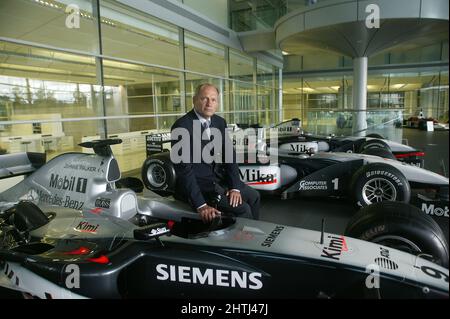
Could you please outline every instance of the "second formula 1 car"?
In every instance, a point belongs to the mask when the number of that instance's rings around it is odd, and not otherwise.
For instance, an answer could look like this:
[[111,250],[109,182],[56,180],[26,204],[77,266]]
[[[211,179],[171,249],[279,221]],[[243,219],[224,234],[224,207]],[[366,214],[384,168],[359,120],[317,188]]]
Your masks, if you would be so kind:
[[[319,152],[338,152],[359,153],[378,156],[386,158],[395,159],[424,168],[424,161],[425,153],[410,146],[385,139],[380,135],[376,134],[369,134],[365,137],[355,136],[350,136],[338,137],[333,135],[325,136],[309,133],[303,130],[299,119],[293,119],[278,124],[270,129],[277,131],[278,137],[278,152],[281,154],[293,154]],[[256,139],[259,145],[255,147],[264,148],[266,144],[270,149],[270,140],[265,138],[263,129]],[[232,126],[233,132],[244,128],[237,126]],[[258,129],[258,125],[251,125],[249,129]]]
[[[279,194],[284,200],[295,196],[304,197],[348,197],[360,206],[366,206],[383,201],[397,201],[411,203],[423,208],[423,204],[439,207],[448,207],[449,193],[449,179],[441,175],[406,163],[371,155],[339,152],[318,152],[320,153],[286,154],[280,153],[275,158],[265,154],[256,156],[256,161],[251,163],[246,160],[248,154],[243,154],[244,161],[238,163],[241,180],[250,186],[264,193]],[[146,187],[150,190],[164,194],[173,192],[176,178],[174,169],[170,157],[170,152],[150,153],[142,168],[142,179]],[[216,165],[217,174],[221,174],[220,165]],[[160,144],[168,142],[167,135],[165,140],[159,139]]]
[[[295,197],[310,197],[325,198],[329,197],[346,198],[351,203],[364,207],[383,202],[399,202],[408,203],[415,206],[437,222],[445,234],[448,242],[448,226],[449,182],[448,178],[424,169],[398,161],[365,154],[320,152],[315,154],[289,155],[279,155],[276,161],[270,161],[270,156],[258,156],[255,163],[242,162],[238,164],[240,177],[243,182],[264,194],[278,195],[283,199]],[[170,152],[151,153],[142,166],[142,180],[147,188],[164,196],[173,194],[176,181],[175,171],[170,158]],[[220,164],[215,164],[217,175],[223,174]]]

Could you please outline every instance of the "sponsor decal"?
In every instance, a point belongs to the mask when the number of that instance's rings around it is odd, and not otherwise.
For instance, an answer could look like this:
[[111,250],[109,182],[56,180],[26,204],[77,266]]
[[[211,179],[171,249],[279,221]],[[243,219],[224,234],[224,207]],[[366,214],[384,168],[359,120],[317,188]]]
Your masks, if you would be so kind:
[[400,186],[404,185],[403,184],[397,176],[389,172],[377,170],[378,171],[372,171],[366,172],[366,177],[368,178],[372,176],[381,176],[379,175],[385,176],[390,178],[394,181]]
[[90,172],[96,172],[97,170],[97,168],[92,166],[87,166],[83,164],[76,164],[70,163],[72,164],[65,164],[64,168],[66,169],[79,170]]
[[92,233],[96,233],[97,229],[99,228],[99,224],[95,225],[90,223],[86,221],[81,221],[75,228],[76,231]]
[[150,235],[152,236],[156,236],[165,234],[170,231],[169,229],[165,227],[160,227],[162,228],[155,228],[151,230]]
[[39,198],[39,202],[45,203],[58,206],[66,207],[78,210],[80,210],[83,208],[84,202],[71,199],[71,197],[69,196],[65,196],[65,198],[61,197],[56,194],[47,194],[40,190],[37,191]]
[[285,127],[278,127],[277,130],[279,132],[291,132],[295,129],[298,129],[291,126],[287,126]]
[[306,181],[302,180],[304,181],[300,181],[299,186],[299,190],[304,190],[302,191],[311,190],[327,190],[327,182],[325,181]]
[[271,247],[271,246],[274,242],[278,236],[282,231],[282,230],[286,227],[277,225],[275,228],[264,241],[261,245],[261,246],[266,247]]
[[147,141],[156,142],[160,142],[162,141],[162,137],[160,136],[153,135],[149,135],[148,137],[147,135]]
[[313,143],[309,142],[311,143],[301,143],[289,144],[290,146],[290,150],[294,152],[300,153],[304,153],[311,150],[312,149],[316,149],[313,147]]
[[264,174],[259,171],[261,170],[255,169],[245,169],[245,171],[240,170],[239,172],[241,180],[245,181],[248,185],[269,184],[277,183],[277,181],[276,174]]
[[247,289],[258,290],[263,287],[262,274],[258,272],[250,272],[231,270],[209,268],[203,269],[197,267],[193,267],[177,265],[158,264],[156,267],[156,280],[169,281],[182,283],[214,286],[238,288]]
[[66,176],[60,177],[59,174],[54,174],[52,173],[50,178],[49,187],[61,190],[71,191],[75,191],[79,193],[85,193],[86,191],[87,181],[89,181],[85,178],[68,177]]
[[81,210],[84,204],[84,202],[79,201],[71,199],[70,196],[66,196],[64,202],[62,206],[78,210]]
[[380,255],[383,257],[390,259],[390,253],[388,249],[383,247],[380,247]]
[[327,235],[328,244],[323,247],[321,257],[340,261],[340,257],[343,251],[348,251],[348,249],[345,238],[344,236],[333,236],[329,235],[328,237]]
[[155,142],[170,141],[171,139],[171,133],[169,132],[167,133],[163,133],[151,134],[146,136],[146,140],[151,142]]
[[103,208],[108,209],[110,208],[110,199],[104,198],[97,198],[95,201],[95,207]]
[[63,201],[63,197],[59,196],[56,194],[48,194],[41,190],[37,190],[39,201],[39,202],[44,203],[50,204],[51,205],[62,206]]
[[422,203],[422,207],[421,210],[427,214],[433,216],[441,217],[445,217],[449,218],[449,211],[448,206],[442,207],[437,207],[433,204],[431,204],[427,205],[426,203]]

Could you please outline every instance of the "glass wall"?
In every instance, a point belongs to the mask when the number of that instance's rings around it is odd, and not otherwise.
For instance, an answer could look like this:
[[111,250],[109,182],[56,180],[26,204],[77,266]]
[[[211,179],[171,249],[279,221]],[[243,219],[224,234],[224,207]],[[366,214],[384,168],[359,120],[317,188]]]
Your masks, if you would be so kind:
[[90,151],[77,146],[81,142],[105,137],[122,139],[123,143],[113,148],[123,171],[139,169],[145,155],[145,135],[155,131],[168,131],[176,119],[192,108],[192,98],[197,85],[204,82],[214,83],[220,89],[220,102],[219,113],[230,123],[257,123],[267,125],[274,122],[273,115],[278,113],[278,69],[259,59],[125,6],[113,0],[101,0],[99,9],[95,7],[97,0],[83,0],[65,1],[1,0],[0,5],[0,101],[0,152],[39,151],[48,153],[48,159],[67,151]]
[[123,131],[139,131],[149,129],[159,129],[164,122],[159,120],[159,116],[165,116],[169,114],[177,114],[181,112],[180,78],[181,72],[174,71],[160,68],[108,60],[104,59],[104,75],[106,87],[105,94],[105,116],[120,116],[124,118],[122,122],[108,128],[108,133],[117,133]]
[[254,0],[250,1],[236,0],[229,0],[230,28],[238,32],[254,30],[267,29],[272,28],[277,20],[291,11],[305,9],[309,6],[319,3],[321,3],[334,0]]
[[[367,103],[368,113],[367,120],[368,128],[367,133],[381,133],[388,130],[393,138],[401,141],[401,134],[394,132],[392,128],[401,128],[402,120],[422,113],[424,117],[432,117],[443,122],[448,122],[448,70],[429,72],[390,72],[382,73],[378,71],[369,73],[367,89],[368,93]],[[284,120],[296,117],[302,119],[303,125],[306,129],[316,133],[346,135],[354,133],[352,129],[354,111],[352,105],[352,75],[343,75],[341,76],[311,76],[300,78],[292,76],[284,77],[283,88],[283,114]]]
[[[58,139],[49,150],[64,151],[76,148],[76,143],[80,142],[83,134],[96,135],[102,131],[102,126],[96,121],[85,122],[83,118],[94,118],[103,115],[101,86],[97,85],[96,60],[92,57],[77,55],[10,43],[0,42],[0,51],[6,63],[0,63],[0,138],[4,149],[11,152],[18,149],[10,147],[10,140],[21,140],[29,151],[42,151],[45,143],[38,138],[48,139],[52,137]],[[61,143],[65,145],[60,147],[55,144]],[[78,118],[81,122],[73,120]],[[64,138],[64,142],[59,141]]]
[[[98,34],[91,0],[58,1],[48,0],[44,1],[26,0],[0,0],[0,37],[5,37],[25,41],[27,41],[59,47],[95,53],[99,53],[99,47]],[[106,21],[101,23],[105,25]]]
[[101,8],[100,13],[103,21],[110,21],[110,23],[102,23],[102,47],[104,55],[160,65],[177,68],[180,67],[179,62],[179,48],[178,29],[174,26],[148,15],[128,7],[125,8],[114,1],[101,1]]
[[[371,133],[375,129],[381,131],[381,123],[387,123],[383,129],[399,128],[404,119],[421,114],[426,117],[431,117],[443,122],[448,122],[448,40],[421,47],[417,45],[400,45],[390,50],[369,58],[369,73],[367,87],[368,128],[367,133]],[[354,133],[352,129],[352,119],[354,114],[352,97],[353,89],[353,68],[351,58],[336,55],[331,53],[318,52],[306,54],[302,56],[290,55],[284,57],[283,80],[283,120],[296,117],[301,118],[305,127],[314,131],[327,133],[342,134]]]
[[253,0],[251,1],[229,0],[230,24],[230,28],[238,32],[261,29],[267,29],[273,27],[274,23],[281,17],[286,14],[287,5],[285,0]]
[[218,43],[190,32],[186,31],[185,34],[185,53],[186,69],[192,71],[224,77],[226,70],[225,51],[225,47]]

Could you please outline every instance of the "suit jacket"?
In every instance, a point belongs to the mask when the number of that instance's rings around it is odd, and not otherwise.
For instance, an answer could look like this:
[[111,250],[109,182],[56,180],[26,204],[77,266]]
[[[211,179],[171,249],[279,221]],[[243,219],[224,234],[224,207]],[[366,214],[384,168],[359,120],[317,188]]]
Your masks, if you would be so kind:
[[[197,160],[200,156],[200,162],[194,164],[194,141],[201,144],[201,150],[211,141],[201,140],[201,136],[198,131],[194,132],[194,121],[198,121],[198,125],[202,125],[193,109],[173,124],[171,131],[177,128],[185,128],[189,133],[189,147],[185,144],[182,145],[190,150],[188,162],[174,163],[174,166],[177,178],[176,183],[176,193],[177,197],[189,202],[196,208],[206,203],[205,194],[214,192],[215,186],[218,183],[232,189],[242,190],[243,184],[240,180],[238,166],[236,162],[236,154],[232,148],[233,163],[225,163],[225,138],[231,143],[226,130],[227,125],[225,120],[219,116],[215,115],[211,118],[211,129],[215,128],[220,131],[222,140],[222,148],[219,155],[222,159],[224,174],[225,178],[221,178],[215,171],[217,168],[215,162],[209,163],[205,162],[201,154],[196,154]],[[172,135],[172,157],[174,154],[174,145],[183,139]],[[218,154],[217,149],[215,149],[216,155]],[[203,127],[200,132],[203,133]],[[181,155],[180,151],[177,155]]]

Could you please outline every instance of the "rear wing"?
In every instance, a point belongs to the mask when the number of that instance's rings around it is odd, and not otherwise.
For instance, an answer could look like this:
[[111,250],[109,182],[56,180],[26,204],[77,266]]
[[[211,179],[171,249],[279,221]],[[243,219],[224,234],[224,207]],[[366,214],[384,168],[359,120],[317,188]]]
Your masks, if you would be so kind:
[[[252,149],[259,148],[263,149],[266,144],[264,140],[265,138],[265,133],[263,129],[254,128],[253,133],[247,131],[248,128],[244,129],[236,125],[228,125],[227,132],[232,141],[236,151],[242,151],[245,149]],[[164,132],[160,133],[152,133],[146,136],[146,157],[165,151],[164,145],[171,143],[171,132]],[[249,145],[249,140],[253,142],[252,145]]]
[[147,157],[154,154],[159,153],[164,151],[164,145],[171,142],[171,133],[169,132],[163,132],[161,133],[154,133],[147,135],[146,136],[146,153]]
[[22,175],[29,174],[33,172],[45,164],[46,160],[46,153],[39,153],[27,152],[25,153],[20,153],[8,154],[0,155],[0,179],[2,179]]

